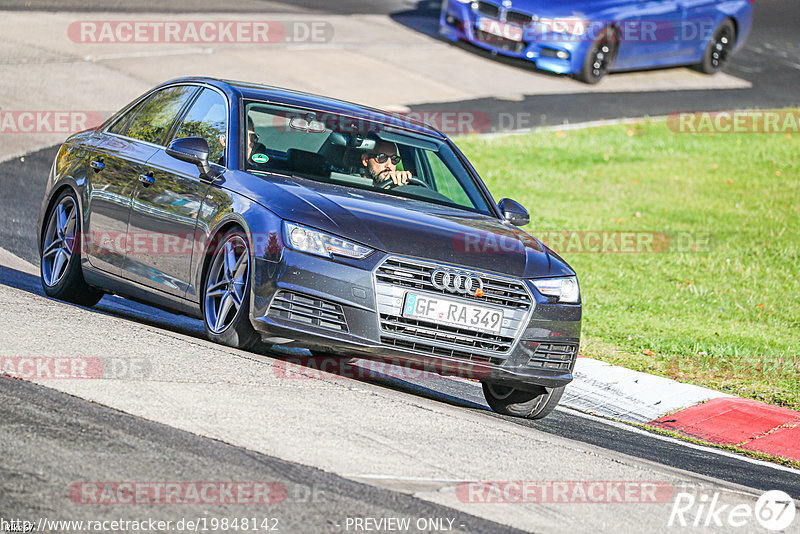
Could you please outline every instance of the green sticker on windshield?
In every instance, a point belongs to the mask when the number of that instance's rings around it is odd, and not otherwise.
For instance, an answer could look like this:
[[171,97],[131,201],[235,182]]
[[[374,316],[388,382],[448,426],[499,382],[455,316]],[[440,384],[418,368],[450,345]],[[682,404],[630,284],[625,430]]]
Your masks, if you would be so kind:
[[263,164],[263,163],[267,163],[269,161],[269,157],[267,155],[259,153],[255,153],[257,154],[253,154],[251,158],[253,162]]

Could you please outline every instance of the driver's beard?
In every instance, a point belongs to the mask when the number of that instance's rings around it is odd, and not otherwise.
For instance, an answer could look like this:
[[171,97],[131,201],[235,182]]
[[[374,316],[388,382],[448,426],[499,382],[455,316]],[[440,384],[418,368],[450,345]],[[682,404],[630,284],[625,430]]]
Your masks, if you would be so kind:
[[387,169],[382,169],[379,173],[375,173],[372,168],[368,166],[366,169],[366,177],[371,179],[375,185],[384,182],[386,178],[382,178],[381,175],[388,174],[390,171]]

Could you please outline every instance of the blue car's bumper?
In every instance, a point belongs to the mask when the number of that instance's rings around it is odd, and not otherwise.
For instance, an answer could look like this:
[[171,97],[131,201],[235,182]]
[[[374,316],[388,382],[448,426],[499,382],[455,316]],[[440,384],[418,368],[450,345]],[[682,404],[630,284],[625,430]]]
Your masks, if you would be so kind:
[[440,34],[445,38],[452,41],[465,41],[486,50],[507,56],[531,61],[540,69],[560,74],[574,74],[580,72],[591,43],[582,37],[551,33],[545,35],[528,28],[523,29],[521,42],[484,33],[477,27],[480,17],[472,13],[469,5],[454,0],[444,3],[440,19]]

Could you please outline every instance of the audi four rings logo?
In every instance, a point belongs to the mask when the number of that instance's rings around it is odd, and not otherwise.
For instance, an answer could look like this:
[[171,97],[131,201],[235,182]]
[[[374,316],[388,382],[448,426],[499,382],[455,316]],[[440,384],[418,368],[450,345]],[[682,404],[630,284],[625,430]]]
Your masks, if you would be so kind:
[[440,290],[445,290],[452,293],[467,294],[473,294],[483,291],[483,283],[481,279],[477,274],[453,271],[444,269],[436,269],[431,275],[431,280],[434,287]]

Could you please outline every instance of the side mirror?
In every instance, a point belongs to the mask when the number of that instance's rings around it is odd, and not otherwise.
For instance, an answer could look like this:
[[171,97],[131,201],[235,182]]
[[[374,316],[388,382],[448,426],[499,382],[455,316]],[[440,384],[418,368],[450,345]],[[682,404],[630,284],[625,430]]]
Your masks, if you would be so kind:
[[502,214],[504,219],[516,226],[526,226],[530,221],[530,217],[528,211],[520,204],[512,199],[504,198],[497,204]]
[[210,150],[207,141],[201,137],[189,137],[174,140],[166,150],[167,154],[179,160],[197,165],[200,172],[203,177],[214,178],[216,173],[212,174],[212,170],[209,164],[209,156]]

